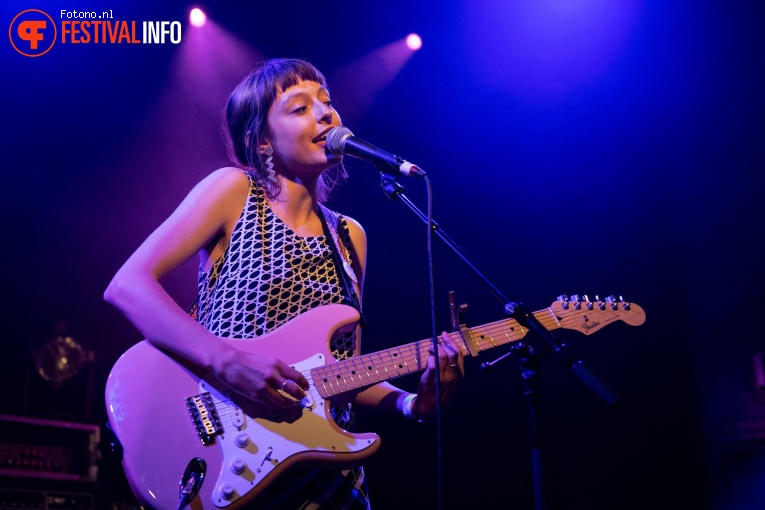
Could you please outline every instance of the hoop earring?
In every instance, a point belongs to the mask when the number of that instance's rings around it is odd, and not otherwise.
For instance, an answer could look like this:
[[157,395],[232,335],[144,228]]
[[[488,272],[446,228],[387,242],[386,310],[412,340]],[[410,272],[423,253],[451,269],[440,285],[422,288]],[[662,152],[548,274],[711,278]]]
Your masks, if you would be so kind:
[[266,166],[265,171],[266,174],[265,179],[271,182],[276,182],[276,178],[274,169],[273,158],[274,149],[270,146],[265,149],[264,153],[267,157],[265,163]]

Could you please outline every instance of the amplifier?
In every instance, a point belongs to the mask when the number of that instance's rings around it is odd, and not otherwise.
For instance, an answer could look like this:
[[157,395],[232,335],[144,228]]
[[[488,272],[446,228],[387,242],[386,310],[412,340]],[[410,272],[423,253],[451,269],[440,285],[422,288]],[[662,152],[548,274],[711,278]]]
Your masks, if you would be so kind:
[[96,425],[5,415],[0,414],[0,477],[32,478],[81,482],[96,482],[98,473],[100,427]]
[[38,509],[39,510],[96,510],[95,498],[92,494],[73,492],[50,490],[38,490],[4,489],[0,488],[0,510]]

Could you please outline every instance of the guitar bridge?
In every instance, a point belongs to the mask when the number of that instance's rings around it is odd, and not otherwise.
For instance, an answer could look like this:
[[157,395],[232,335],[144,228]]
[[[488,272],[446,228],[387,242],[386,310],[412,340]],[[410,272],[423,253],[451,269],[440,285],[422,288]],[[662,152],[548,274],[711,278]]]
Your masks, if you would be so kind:
[[206,446],[212,444],[215,436],[223,433],[223,429],[212,395],[208,392],[196,396],[188,397],[186,401],[191,418],[197,430],[199,436],[202,442]]

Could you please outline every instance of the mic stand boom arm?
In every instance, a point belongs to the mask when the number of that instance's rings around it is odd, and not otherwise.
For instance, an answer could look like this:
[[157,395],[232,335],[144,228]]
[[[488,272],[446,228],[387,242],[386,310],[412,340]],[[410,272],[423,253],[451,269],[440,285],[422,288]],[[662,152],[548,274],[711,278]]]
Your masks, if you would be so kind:
[[[576,354],[564,343],[558,341],[552,333],[543,326],[533,314],[528,312],[522,303],[513,302],[479,269],[477,265],[440,227],[436,222],[432,221],[430,228],[490,289],[494,296],[502,302],[506,313],[528,329],[534,331],[551,345],[554,351],[561,355],[577,378],[590,389],[594,391],[610,406],[619,400],[582,362]],[[532,470],[535,506],[536,510],[543,510],[545,506],[543,475],[541,427],[539,421],[538,402],[538,356],[530,345],[522,340],[512,347],[509,353],[491,362],[484,362],[481,369],[488,369],[507,357],[515,356],[521,369],[528,401],[532,430]],[[379,164],[381,187],[390,200],[404,203],[422,222],[423,226],[428,227],[428,217],[413,204],[404,194],[403,186],[396,182],[392,170]]]
[[[594,391],[610,406],[619,400],[582,362],[576,354],[564,343],[557,340],[554,335],[541,324],[536,317],[525,308],[523,304],[511,301],[485,274],[457,243],[452,240],[434,220],[431,226],[433,233],[447,245],[484,283],[488,285],[492,293],[503,303],[505,313],[518,321],[522,325],[542,336],[552,347],[554,351],[561,355],[577,377],[588,387]],[[426,215],[415,206],[403,193],[404,189],[387,171],[381,171],[381,186],[386,195],[393,201],[397,200],[405,205],[422,221],[423,225],[427,227],[428,220]]]

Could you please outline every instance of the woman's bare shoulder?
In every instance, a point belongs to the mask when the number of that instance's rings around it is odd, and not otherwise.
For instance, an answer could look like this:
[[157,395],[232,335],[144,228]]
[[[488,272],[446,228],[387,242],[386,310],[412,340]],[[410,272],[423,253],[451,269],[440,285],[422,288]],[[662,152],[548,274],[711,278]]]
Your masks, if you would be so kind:
[[362,226],[358,221],[353,218],[346,215],[342,215],[343,220],[345,221],[352,236],[354,235],[361,236],[366,238],[365,232]]

